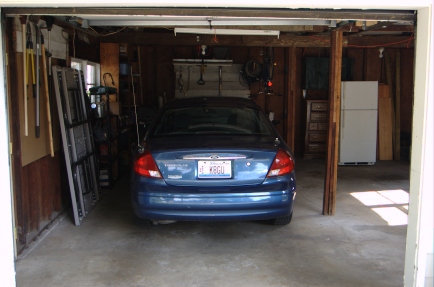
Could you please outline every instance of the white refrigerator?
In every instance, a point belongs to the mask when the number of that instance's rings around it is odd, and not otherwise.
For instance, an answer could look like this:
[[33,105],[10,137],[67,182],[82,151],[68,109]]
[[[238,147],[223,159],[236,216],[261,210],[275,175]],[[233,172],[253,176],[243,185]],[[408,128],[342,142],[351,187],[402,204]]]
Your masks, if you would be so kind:
[[338,165],[372,165],[376,162],[377,128],[378,92],[378,81],[343,81],[341,88],[341,110],[340,129],[339,156]]

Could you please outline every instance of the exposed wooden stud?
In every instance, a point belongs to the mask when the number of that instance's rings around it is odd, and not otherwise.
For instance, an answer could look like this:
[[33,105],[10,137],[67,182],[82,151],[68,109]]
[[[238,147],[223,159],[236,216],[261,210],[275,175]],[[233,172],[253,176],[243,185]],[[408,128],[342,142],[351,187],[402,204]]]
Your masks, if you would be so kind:
[[287,132],[286,141],[289,147],[295,152],[295,125],[296,103],[296,82],[297,68],[296,61],[297,63],[296,52],[296,47],[290,47],[288,51],[288,73],[289,71],[288,80],[289,78],[288,85],[288,98],[286,110],[287,110],[286,124],[287,128]]
[[47,178],[47,176],[43,176],[43,172],[40,167],[42,167],[42,158],[29,164],[25,166],[28,172],[27,175],[28,181],[26,186],[29,203],[29,218],[30,230],[39,230],[42,219],[42,210],[43,206],[42,201],[42,192],[33,192],[33,190],[41,191],[42,183],[42,177]]
[[400,152],[401,154],[400,145],[400,131],[401,127],[400,123],[401,119],[400,105],[401,91],[401,73],[400,62],[401,55],[400,57],[400,52],[399,49],[396,53],[396,78],[395,101],[395,120],[394,127],[395,131],[394,154],[394,159],[396,160],[400,160]]
[[51,197],[53,204],[53,211],[61,211],[64,206],[69,206],[64,202],[62,200],[62,194],[69,194],[69,190],[67,187],[63,188],[62,185],[63,182],[67,183],[67,179],[63,179],[66,177],[66,168],[64,162],[60,159],[64,158],[61,151],[56,151],[54,159],[50,161],[50,173],[55,180],[51,182],[53,192]]
[[[29,190],[29,171],[28,166],[21,167],[21,162],[19,168],[21,169],[20,174],[20,178],[15,176],[14,181],[20,181],[16,184],[20,186],[21,190],[21,204],[20,209],[16,210],[17,214],[20,212],[21,217],[22,221],[18,222],[17,226],[21,227],[21,232],[23,232],[19,235],[20,243],[28,244],[27,235],[34,230],[30,227],[30,223],[32,220],[30,202],[30,198],[29,193],[32,193]],[[32,189],[35,190],[36,188]]]
[[[135,92],[139,99],[140,99],[140,103],[142,103],[144,102],[143,95],[143,80],[142,69],[141,52],[140,45],[137,45],[138,64],[139,82],[139,84],[138,91]],[[137,105],[137,101],[135,104]]]
[[[40,207],[40,220],[43,221],[49,220],[53,210],[52,200],[52,188],[53,186],[51,177],[45,176],[41,176],[40,183],[40,188],[41,192],[39,209]],[[47,171],[49,171],[51,156],[45,156],[39,160],[39,168],[42,174]]]
[[[289,129],[289,106],[290,94],[289,96],[290,90],[290,74],[289,70],[291,66],[290,55],[290,49],[288,48],[284,48],[284,55],[283,60],[284,64],[283,83],[283,105],[284,107],[282,119],[283,119],[283,128],[282,137],[284,138],[288,145]],[[291,147],[293,151],[294,151],[293,147]]]
[[378,135],[377,158],[380,160],[393,160],[392,134],[393,125],[392,120],[392,99],[390,98],[389,85],[379,84],[378,89]]
[[14,197],[15,221],[15,225],[18,229],[18,244],[27,245],[26,236],[28,229],[28,208],[26,204],[28,200],[24,194],[23,189],[23,183],[21,179],[23,178],[21,143],[21,135],[24,132],[21,130],[20,119],[20,98],[23,98],[24,91],[22,88],[24,80],[23,76],[23,58],[21,53],[13,53],[13,42],[8,39],[13,39],[12,34],[12,29],[6,29],[7,36],[6,39],[6,48],[9,64],[6,66],[8,75],[7,79],[8,83],[8,87],[16,87],[15,94],[13,89],[7,89],[10,102],[9,110],[10,114],[8,122],[11,134],[12,152],[11,158],[12,176],[12,184]]
[[[160,52],[158,48],[154,47],[152,47],[153,58],[151,60],[153,68],[153,72],[155,76],[154,76],[156,80],[152,81],[152,84],[151,84],[153,91],[155,91],[157,95],[159,95],[158,92],[159,92],[158,87],[158,80],[160,80],[159,75],[158,77],[158,72],[160,68],[161,63],[159,63],[158,58],[160,56]],[[147,103],[152,105],[152,101],[153,99],[147,94],[145,99]]]
[[327,143],[326,164],[325,181],[323,203],[323,215],[335,215],[335,209],[336,200],[337,178],[338,148],[339,127],[340,123],[340,108],[341,86],[342,47],[343,32],[338,30],[339,31],[332,31],[330,39],[331,44],[330,55],[329,101],[329,111]]
[[[391,61],[391,55],[388,54],[390,53],[385,53],[385,59],[386,73],[387,83],[389,86],[390,97],[392,100],[392,106],[396,108],[394,93],[393,94],[393,89],[391,65],[392,65]],[[396,136],[395,120],[396,116],[395,111],[396,110],[392,109],[392,118],[393,126],[392,131],[393,151],[394,156],[396,152],[395,150]]]

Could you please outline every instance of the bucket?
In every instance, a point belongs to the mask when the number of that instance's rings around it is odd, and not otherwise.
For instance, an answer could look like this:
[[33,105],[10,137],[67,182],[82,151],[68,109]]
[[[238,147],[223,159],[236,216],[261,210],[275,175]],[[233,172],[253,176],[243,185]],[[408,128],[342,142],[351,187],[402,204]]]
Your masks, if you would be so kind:
[[90,97],[90,102],[92,103],[96,103],[100,102],[101,96],[99,95],[91,94]]
[[131,73],[130,68],[130,64],[126,63],[120,63],[120,69],[119,71],[120,75],[130,75]]
[[98,118],[104,118],[106,115],[106,107],[105,102],[98,102],[100,103],[96,103],[96,115],[94,115]]

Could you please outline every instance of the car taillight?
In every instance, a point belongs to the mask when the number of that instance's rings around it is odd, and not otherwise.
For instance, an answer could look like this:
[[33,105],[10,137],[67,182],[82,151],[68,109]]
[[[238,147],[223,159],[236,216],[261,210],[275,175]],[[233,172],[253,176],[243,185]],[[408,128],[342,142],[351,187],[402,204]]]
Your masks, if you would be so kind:
[[279,149],[275,157],[272,165],[267,175],[267,177],[272,177],[284,175],[289,173],[293,171],[294,167],[294,161],[291,155],[286,151],[282,149]]
[[156,164],[154,159],[150,153],[149,151],[144,151],[144,153],[138,156],[135,161],[134,164],[134,171],[138,174],[142,176],[154,178],[162,178],[161,174]]

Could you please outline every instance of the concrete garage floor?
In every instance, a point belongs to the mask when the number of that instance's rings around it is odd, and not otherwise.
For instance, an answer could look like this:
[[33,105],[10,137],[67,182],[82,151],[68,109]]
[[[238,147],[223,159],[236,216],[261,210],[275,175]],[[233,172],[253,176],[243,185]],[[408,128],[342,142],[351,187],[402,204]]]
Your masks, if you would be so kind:
[[[29,254],[16,262],[17,286],[218,286],[370,286],[402,286],[403,278],[406,231],[407,226],[398,220],[406,220],[405,201],[409,186],[409,163],[404,161],[382,161],[373,166],[340,166],[338,170],[338,184],[336,216],[321,216],[325,165],[324,160],[298,160],[296,169],[298,188],[293,219],[290,225],[281,227],[271,226],[262,222],[221,222],[213,223],[185,222],[141,228],[131,225],[127,175],[111,190],[105,191],[103,198],[79,228],[75,227],[69,217],[64,220]],[[378,214],[387,217],[388,213],[383,211],[394,212],[391,225]]]

